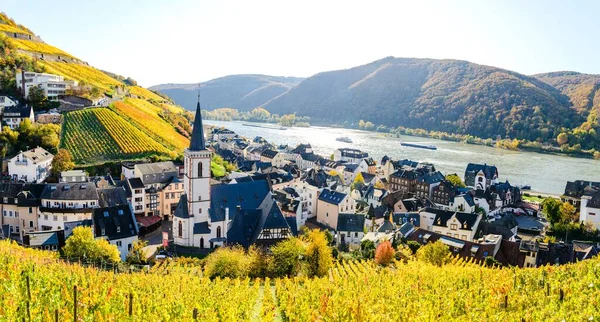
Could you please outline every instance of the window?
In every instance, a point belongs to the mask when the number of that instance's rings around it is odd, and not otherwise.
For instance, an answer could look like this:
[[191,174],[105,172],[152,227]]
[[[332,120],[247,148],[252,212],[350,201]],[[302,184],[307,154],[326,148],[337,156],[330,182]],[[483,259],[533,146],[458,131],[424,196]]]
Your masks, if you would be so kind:
[[15,217],[18,218],[19,216],[19,212],[17,211],[15,211]]
[[467,236],[466,235],[462,235],[461,238],[463,240],[467,240]]
[[20,228],[17,224],[17,226],[15,226],[15,231],[16,233],[20,233]]
[[18,202],[18,198],[14,198],[14,203],[17,204]]
[[596,213],[591,213],[590,211],[589,215],[592,216],[596,215],[594,214]]
[[3,200],[4,203],[8,203],[8,197],[4,197]]
[[[179,238],[182,238],[182,221],[179,221],[178,224],[178,234]],[[201,240],[201,244],[203,244],[203,240]]]
[[355,237],[358,238],[358,232],[355,232]]
[[136,197],[134,201],[137,202],[142,202],[142,198],[140,197]]
[[31,208],[30,206],[28,210],[30,215],[31,213],[32,215],[33,210],[32,206]]
[[199,162],[198,165],[198,177],[202,177],[202,162]]
[[117,241],[116,243],[117,247],[121,247],[122,245],[122,241]]
[[48,215],[44,215],[44,219],[47,220],[48,220]]
[[450,227],[451,230],[457,230],[457,224],[451,224]]
[[34,226],[34,222],[33,221],[29,221],[29,228],[33,228]]
[[7,212],[5,209],[3,212],[3,216],[6,217],[7,216]]
[[57,221],[58,220],[58,216],[56,215],[53,216],[53,221]]
[[131,251],[132,247],[132,244],[128,244],[128,251]]
[[217,233],[216,231],[217,237],[217,238],[221,238],[221,226],[218,226],[217,229]]
[[117,226],[117,233],[120,233],[121,231],[120,226]]
[[101,230],[101,235],[104,236],[105,234],[105,230],[103,227]]
[[11,211],[9,211],[9,217],[13,217],[13,212]]

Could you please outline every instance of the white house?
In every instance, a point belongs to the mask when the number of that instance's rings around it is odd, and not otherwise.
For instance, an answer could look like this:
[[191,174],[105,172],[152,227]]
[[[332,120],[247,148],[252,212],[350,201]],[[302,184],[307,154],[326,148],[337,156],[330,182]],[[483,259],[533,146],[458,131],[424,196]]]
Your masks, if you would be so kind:
[[21,122],[28,118],[33,124],[35,121],[35,117],[34,112],[32,106],[21,105],[19,106],[12,106],[4,108],[3,115],[3,122],[10,128],[14,130],[18,128]]
[[43,148],[39,147],[19,153],[8,161],[8,170],[9,174],[14,181],[20,181],[34,183],[38,183],[44,181],[50,174],[52,161],[54,156]]
[[88,176],[86,172],[82,170],[72,170],[68,171],[64,171],[60,173],[60,182],[69,182],[73,183],[80,182],[87,182],[88,180]]
[[334,151],[334,161],[342,161],[350,163],[359,163],[360,161],[369,158],[368,153],[364,152],[361,151],[357,149],[347,148],[340,148]]
[[17,105],[17,103],[9,97],[5,96],[0,96],[0,111],[3,111],[4,109],[4,108],[13,106]]
[[65,81],[64,77],[57,75],[44,73],[26,72],[16,72],[16,86],[21,89],[25,97],[28,97],[31,87],[36,86],[40,87],[44,91],[44,95],[51,100],[57,100],[59,96],[65,95],[67,89],[77,85],[77,81]]
[[420,213],[420,228],[447,236],[468,241],[473,241],[482,217],[480,214],[457,212],[443,210],[431,208],[425,208]]
[[138,238],[138,228],[136,220],[129,205],[120,205],[111,207],[99,208],[94,209],[92,221],[93,219],[94,234],[96,238],[104,238],[108,240],[110,244],[116,245],[120,252],[121,260],[125,260],[127,255],[132,248],[133,244]]
[[367,162],[363,159],[356,163],[349,163],[345,164],[344,170],[343,175],[344,173],[344,183],[348,185],[352,184],[356,176],[360,173],[364,172],[368,172],[369,166]]
[[594,225],[598,229],[600,229],[600,190],[594,192],[590,189],[588,189],[581,198],[580,212],[580,216],[579,220],[582,222],[588,222]]
[[317,166],[318,162],[322,157],[316,154],[310,153],[303,153],[301,154],[297,154],[296,157],[296,163],[301,170],[306,170],[311,168],[315,168]]
[[56,184],[47,184],[42,194],[38,222],[39,230],[57,230],[64,229],[67,222],[74,222],[92,219],[93,209],[98,207],[99,198],[96,187],[94,183],[58,183]]
[[360,214],[348,213],[340,213],[338,216],[336,228],[336,241],[337,245],[347,245],[351,248],[356,248],[360,247],[361,240],[364,236],[365,216]]

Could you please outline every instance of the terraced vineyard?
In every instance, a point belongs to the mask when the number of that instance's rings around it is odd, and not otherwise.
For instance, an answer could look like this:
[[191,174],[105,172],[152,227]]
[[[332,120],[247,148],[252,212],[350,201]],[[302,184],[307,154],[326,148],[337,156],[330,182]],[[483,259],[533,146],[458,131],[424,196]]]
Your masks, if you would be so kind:
[[159,102],[165,101],[165,99],[164,98],[149,90],[145,88],[138,86],[129,86],[128,88],[130,93],[139,97],[149,100],[153,100]]
[[86,65],[71,63],[42,61],[41,65],[45,66],[48,73],[61,75],[67,78],[79,81],[99,88],[104,91],[110,91],[115,85],[124,85],[115,79],[114,79],[97,69]]
[[67,113],[64,118],[61,143],[61,147],[70,151],[76,163],[81,164],[91,164],[122,159],[144,158],[153,155],[175,156],[175,154],[133,126],[109,109],[103,108],[93,108]]
[[61,56],[75,58],[75,57],[55,47],[45,43],[32,41],[28,40],[18,39],[10,39],[15,45],[18,49],[34,52],[45,54],[59,55]]
[[174,150],[181,151],[189,145],[189,140],[177,132],[173,126],[161,118],[158,114],[162,109],[146,101],[139,99],[128,99],[124,102],[115,102],[111,107],[118,113],[141,129],[147,134],[166,146],[170,147]]
[[0,24],[0,31],[16,33],[30,34],[31,33],[27,31],[14,26],[13,26],[6,24]]
[[370,262],[349,262],[337,263],[327,277],[314,279],[302,277],[269,280],[231,279],[207,279],[199,266],[167,261],[151,268],[148,272],[121,274],[63,263],[50,253],[25,249],[5,241],[0,241],[0,320],[15,321],[51,321],[57,313],[60,321],[73,321],[76,309],[77,321],[189,321],[195,318],[199,321],[244,321],[251,320],[274,321],[481,321],[596,321],[600,316],[600,260],[596,259],[569,265],[526,269],[486,268],[457,259],[451,264],[440,267],[412,260],[405,264],[397,263],[394,268],[381,268]]

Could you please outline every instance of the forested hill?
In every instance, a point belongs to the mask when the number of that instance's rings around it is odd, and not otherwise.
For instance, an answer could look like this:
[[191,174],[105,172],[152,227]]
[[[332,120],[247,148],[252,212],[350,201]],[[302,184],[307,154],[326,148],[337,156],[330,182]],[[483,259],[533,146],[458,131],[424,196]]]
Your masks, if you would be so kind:
[[229,107],[237,109],[241,111],[247,111],[264,104],[276,97],[285,93],[291,88],[300,83],[304,79],[293,77],[282,77],[263,75],[233,75],[215,79],[199,84],[166,84],[150,87],[150,89],[155,90],[167,95],[174,100],[180,105],[189,109],[193,109],[197,101],[198,86],[201,85],[201,102],[204,108],[211,109],[223,107]]
[[264,105],[271,113],[285,114],[295,112],[303,116],[310,116],[312,120],[320,120],[337,123],[356,123],[361,119],[390,127],[399,126],[473,135],[485,138],[497,136],[547,141],[556,137],[562,127],[572,128],[581,124],[583,117],[576,112],[568,97],[552,86],[536,78],[493,67],[478,65],[464,61],[450,60],[416,59],[388,57],[365,65],[349,69],[321,73],[308,78],[285,94]]

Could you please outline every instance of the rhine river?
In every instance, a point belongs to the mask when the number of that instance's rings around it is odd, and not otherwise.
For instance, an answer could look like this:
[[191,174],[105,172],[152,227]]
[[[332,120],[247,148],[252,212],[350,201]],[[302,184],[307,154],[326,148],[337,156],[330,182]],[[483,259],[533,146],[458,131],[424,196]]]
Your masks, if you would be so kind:
[[[513,185],[530,184],[533,191],[557,195],[563,194],[566,181],[583,180],[600,181],[600,161],[548,154],[505,150],[498,148],[425,138],[406,136],[395,138],[387,137],[382,133],[358,130],[326,127],[297,128],[293,127],[286,130],[278,130],[274,124],[266,124],[274,128],[267,128],[246,126],[242,124],[266,125],[263,123],[236,122],[205,120],[204,124],[222,126],[251,139],[260,135],[272,144],[287,144],[294,147],[300,143],[310,143],[315,153],[328,157],[339,147],[351,147],[367,152],[379,163],[382,157],[386,155],[394,159],[408,159],[433,163],[438,170],[445,174],[457,173],[462,178],[468,162],[493,164],[498,167],[500,181],[508,180]],[[400,146],[401,142],[432,144],[436,146],[438,150],[431,150]],[[352,139],[353,143],[338,142],[335,138],[345,136]]]

